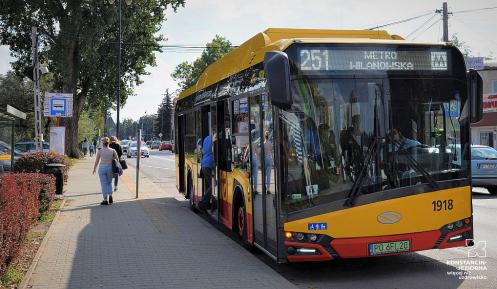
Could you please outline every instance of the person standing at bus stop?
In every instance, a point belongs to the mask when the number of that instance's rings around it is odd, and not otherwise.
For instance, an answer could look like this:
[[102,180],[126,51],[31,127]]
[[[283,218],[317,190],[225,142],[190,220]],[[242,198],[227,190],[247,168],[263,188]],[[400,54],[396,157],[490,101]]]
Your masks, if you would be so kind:
[[213,151],[213,142],[216,141],[216,133],[213,137],[209,134],[204,140],[202,146],[202,153],[201,170],[202,176],[204,180],[205,188],[204,194],[199,204],[199,208],[203,210],[209,208],[211,204],[212,192],[212,176],[215,165]]

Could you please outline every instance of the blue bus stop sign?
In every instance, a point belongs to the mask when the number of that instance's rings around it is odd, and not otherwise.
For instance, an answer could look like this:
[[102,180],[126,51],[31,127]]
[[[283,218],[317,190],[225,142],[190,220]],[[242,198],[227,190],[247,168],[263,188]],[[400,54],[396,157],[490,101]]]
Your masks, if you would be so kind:
[[54,116],[65,116],[67,107],[65,98],[51,98],[50,101],[50,114]]

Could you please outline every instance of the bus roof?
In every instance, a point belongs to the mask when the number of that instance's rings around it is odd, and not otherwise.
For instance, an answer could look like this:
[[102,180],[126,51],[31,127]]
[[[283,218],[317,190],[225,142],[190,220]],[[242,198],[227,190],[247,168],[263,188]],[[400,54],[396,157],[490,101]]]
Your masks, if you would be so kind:
[[[179,96],[179,100],[183,99],[209,86],[218,82],[254,65],[263,61],[265,52],[270,51],[283,51],[293,43],[372,43],[379,44],[384,43],[395,44],[422,44],[409,42],[397,35],[391,35],[383,30],[335,30],[313,29],[301,29],[269,28],[263,32],[259,33],[225,55],[220,59],[207,67],[199,78],[196,85],[183,90]],[[440,43],[431,43],[435,45],[444,45]]]

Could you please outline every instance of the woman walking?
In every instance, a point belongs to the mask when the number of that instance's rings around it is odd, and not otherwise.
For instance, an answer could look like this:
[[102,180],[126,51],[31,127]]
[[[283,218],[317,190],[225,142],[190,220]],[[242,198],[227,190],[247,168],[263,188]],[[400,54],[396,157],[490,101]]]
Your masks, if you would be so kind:
[[97,152],[93,172],[95,175],[98,165],[98,172],[100,180],[103,197],[103,202],[102,200],[101,205],[106,205],[113,203],[112,192],[112,181],[113,173],[112,162],[115,158],[115,160],[119,161],[119,159],[116,151],[109,147],[110,141],[108,137],[102,138],[102,143],[103,147]]
[[[110,148],[114,149],[117,153],[118,157],[118,161],[120,161],[123,153],[122,152],[122,148],[116,136],[112,136],[111,138],[111,142],[109,146]],[[119,179],[119,175],[120,174],[116,173],[114,175],[114,191],[117,191],[118,183]]]

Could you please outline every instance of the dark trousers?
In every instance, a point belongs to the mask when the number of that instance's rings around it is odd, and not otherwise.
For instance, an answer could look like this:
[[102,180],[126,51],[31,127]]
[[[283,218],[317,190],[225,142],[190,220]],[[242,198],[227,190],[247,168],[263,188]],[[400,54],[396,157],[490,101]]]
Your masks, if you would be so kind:
[[201,168],[203,180],[204,180],[205,188],[204,194],[201,201],[200,200],[199,206],[203,208],[207,208],[210,206],[210,202],[212,197],[212,175],[213,171],[212,168],[203,168],[205,167]]

